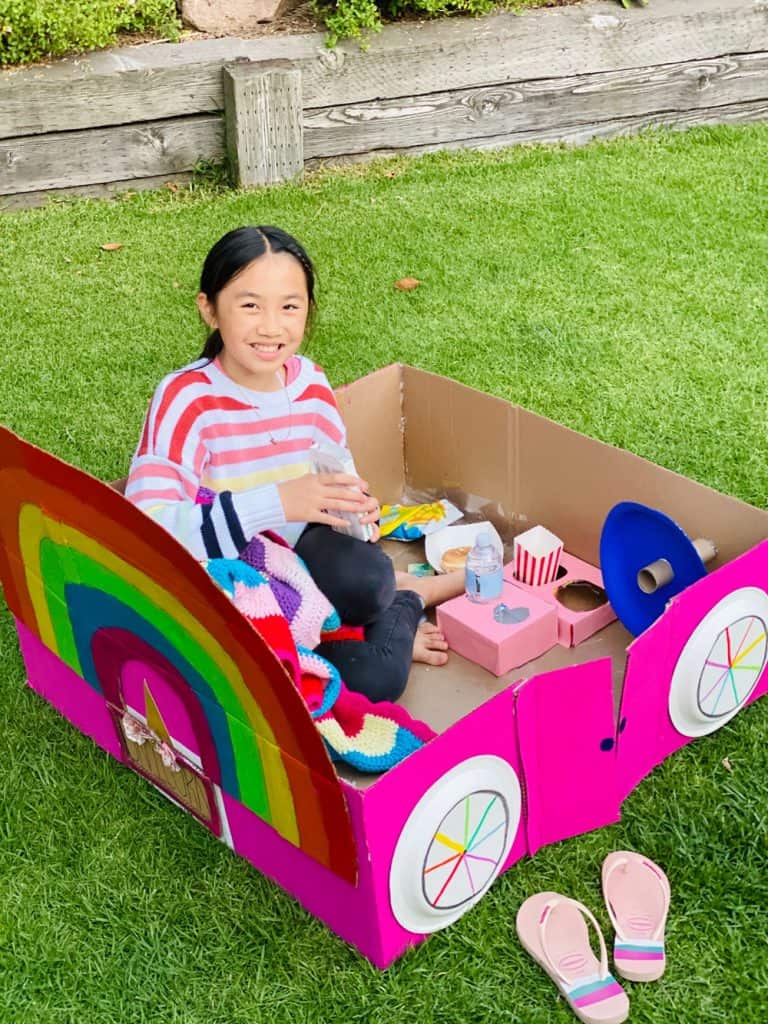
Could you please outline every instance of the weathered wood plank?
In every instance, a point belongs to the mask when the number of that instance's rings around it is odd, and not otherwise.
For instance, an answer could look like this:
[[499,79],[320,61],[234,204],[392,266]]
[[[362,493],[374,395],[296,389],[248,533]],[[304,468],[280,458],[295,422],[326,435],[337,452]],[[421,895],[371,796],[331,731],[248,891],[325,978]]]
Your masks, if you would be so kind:
[[87,131],[55,133],[43,136],[32,136],[0,142],[0,195],[4,195],[168,175],[191,170],[200,159],[223,159],[225,151],[222,117],[202,115],[196,117]]
[[425,144],[401,148],[389,147],[365,153],[342,154],[329,158],[310,158],[305,163],[305,172],[321,167],[366,162],[383,157],[407,155],[418,155],[444,150],[452,150],[461,148],[492,149],[521,144],[548,143],[561,143],[581,145],[595,139],[609,139],[617,136],[630,135],[651,127],[667,127],[680,130],[700,126],[758,123],[768,120],[768,101],[745,104],[737,104],[705,110],[683,111],[660,111],[640,116],[606,120],[598,123],[566,126],[537,130],[509,132],[505,134],[444,143]]
[[304,147],[306,159],[323,158],[389,148],[403,149],[526,132],[543,132],[649,115],[661,111],[709,111],[714,107],[768,100],[768,53],[626,71],[513,83],[499,87],[453,91],[386,101],[306,111],[304,122]]
[[529,12],[523,16],[504,13],[479,19],[447,19],[429,23],[392,25],[373,38],[366,52],[350,41],[328,51],[320,34],[274,37],[247,40],[227,39],[128,47],[39,68],[0,73],[0,138],[212,111],[223,109],[222,65],[239,60],[289,60],[302,71],[304,107],[316,107],[347,104],[530,79],[571,76],[589,71],[604,72],[768,50],[768,0],[656,0],[647,7],[625,10],[606,0],[595,3]]
[[[768,53],[720,60],[593,76],[513,84],[505,88],[472,90],[408,98],[403,101],[310,111],[305,115],[304,156],[312,167],[318,160],[395,152],[427,152],[441,147],[503,145],[520,141],[581,140],[652,123],[685,125],[717,122],[717,110],[722,110],[724,123],[739,120],[733,111],[742,111],[744,120],[754,120],[763,106],[755,101],[768,99]],[[204,116],[168,122],[23,138],[0,143],[0,195],[154,178],[160,179],[190,170],[199,159],[222,160],[225,152],[221,119]]]
[[5,212],[44,205],[52,200],[77,197],[90,198],[113,198],[122,193],[160,188],[168,184],[185,185],[191,181],[193,176],[191,172],[183,172],[145,178],[79,186],[68,188],[19,193],[0,197],[0,211]]
[[289,67],[264,70],[261,64],[238,64],[224,69],[224,87],[226,143],[231,168],[238,185],[249,187],[272,184],[299,176],[303,170],[301,71]]
[[[768,120],[768,105],[759,103],[716,108],[709,111],[699,111],[695,119],[693,113],[674,115],[670,112],[633,118],[611,119],[598,124],[573,126],[537,131],[512,133],[450,143],[414,146],[406,149],[388,148],[361,154],[338,155],[329,159],[312,158],[305,161],[305,170],[310,171],[320,166],[366,162],[383,157],[406,154],[411,155],[461,148],[492,149],[517,144],[562,142],[577,145],[593,140],[631,134],[653,125],[673,127],[683,129],[697,125],[742,124]],[[41,205],[53,198],[60,196],[108,197],[123,191],[159,188],[169,181],[179,184],[188,183],[191,179],[190,171],[151,177],[49,190],[24,192],[0,197],[0,211],[7,211]]]
[[46,77],[43,72],[59,68],[0,73],[0,138],[102,127],[223,110],[222,69],[218,63],[158,69],[127,70],[114,73],[82,76],[73,67],[71,77]]

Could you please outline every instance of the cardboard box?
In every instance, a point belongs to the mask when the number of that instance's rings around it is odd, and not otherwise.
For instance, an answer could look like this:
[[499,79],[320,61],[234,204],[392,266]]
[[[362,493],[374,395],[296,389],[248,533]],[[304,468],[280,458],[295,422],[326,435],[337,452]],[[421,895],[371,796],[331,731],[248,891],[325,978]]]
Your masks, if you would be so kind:
[[[483,604],[475,603],[463,595],[444,603],[437,608],[437,621],[451,649],[497,676],[503,675],[511,670],[535,659],[547,651],[558,641],[558,614],[555,605],[505,581],[500,598]],[[526,618],[515,622],[500,622],[494,613],[500,603],[512,608],[525,610]]]
[[[572,649],[557,646],[501,678],[455,654],[444,669],[415,665],[402,702],[411,714],[428,722],[439,735],[382,776],[365,777],[333,768],[321,738],[279,658],[179,544],[115,490],[0,428],[0,578],[17,626],[30,686],[121,763],[132,768],[181,806],[380,967],[472,908],[500,873],[541,846],[617,821],[621,799],[663,758],[696,736],[712,731],[766,691],[766,643],[758,628],[768,620],[768,514],[508,403],[432,374],[393,364],[338,391],[357,466],[380,500],[392,502],[442,495],[492,521],[505,542],[507,562],[515,534],[544,522],[576,558],[597,566],[602,521],[614,503],[631,499],[663,510],[693,537],[712,537],[721,554],[710,574],[674,597],[661,617],[636,640],[616,621]],[[698,692],[709,650],[721,654],[729,622],[755,630],[752,664],[736,701]],[[136,749],[124,727],[126,711],[142,722],[161,721],[182,770],[167,772],[163,760]],[[423,550],[391,541],[387,548],[400,565],[423,560]]]
[[558,623],[558,643],[566,647],[572,647],[582,642],[607,625],[616,620],[616,615],[607,599],[600,570],[566,551],[562,552],[557,576],[552,582],[536,586],[527,585],[516,579],[514,562],[504,566],[504,579],[515,584],[534,595],[554,605],[557,611]]

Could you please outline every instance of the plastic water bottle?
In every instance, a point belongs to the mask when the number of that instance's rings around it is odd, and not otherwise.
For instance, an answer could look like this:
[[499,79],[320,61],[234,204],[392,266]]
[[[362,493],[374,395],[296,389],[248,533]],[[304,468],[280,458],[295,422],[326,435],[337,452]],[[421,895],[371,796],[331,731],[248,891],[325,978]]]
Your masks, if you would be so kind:
[[502,594],[503,582],[501,554],[494,545],[490,533],[485,531],[478,534],[474,545],[468,554],[465,565],[465,590],[467,598],[476,603],[485,603],[497,599]]

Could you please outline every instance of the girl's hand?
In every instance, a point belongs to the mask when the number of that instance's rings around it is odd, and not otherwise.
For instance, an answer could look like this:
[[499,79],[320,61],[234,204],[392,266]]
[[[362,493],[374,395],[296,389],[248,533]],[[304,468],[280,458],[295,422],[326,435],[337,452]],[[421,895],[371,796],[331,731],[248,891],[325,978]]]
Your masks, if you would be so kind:
[[372,531],[371,535],[368,539],[368,543],[377,543],[380,538],[380,529],[377,523],[372,524]]
[[378,503],[363,493],[367,486],[366,482],[355,476],[341,473],[319,474],[309,473],[302,476],[276,485],[287,522],[314,522],[343,527],[348,525],[344,519],[333,515],[334,511],[346,511],[360,514],[370,510],[371,502]]
[[379,501],[374,497],[369,495],[365,495],[366,501],[365,513],[359,519],[362,524],[372,524],[372,535],[369,539],[369,543],[376,543],[380,537],[380,532],[378,522],[381,512]]

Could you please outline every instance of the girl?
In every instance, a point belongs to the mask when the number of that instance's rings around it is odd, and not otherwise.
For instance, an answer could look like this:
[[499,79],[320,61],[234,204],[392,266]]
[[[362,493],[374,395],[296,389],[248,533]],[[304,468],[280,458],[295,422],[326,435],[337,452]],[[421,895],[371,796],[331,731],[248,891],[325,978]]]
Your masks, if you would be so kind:
[[[379,502],[367,493],[367,483],[355,475],[310,473],[309,448],[317,440],[346,446],[345,429],[324,371],[298,352],[314,305],[314,267],[302,246],[282,229],[266,227],[239,227],[218,240],[205,259],[196,306],[211,331],[198,361],[163,378],[154,395],[128,478],[126,496],[165,527],[198,559],[238,557],[254,534],[270,529],[292,545],[345,624],[365,626],[365,641],[344,640],[321,644],[317,651],[335,664],[347,685],[374,700],[397,700],[405,686],[412,658],[437,666],[447,662],[447,645],[439,629],[427,623],[419,625],[424,608],[463,591],[462,572],[418,579],[395,571],[380,547],[332,530],[345,524],[338,511],[357,512],[362,523],[376,524]],[[198,504],[200,490],[213,500]]]

